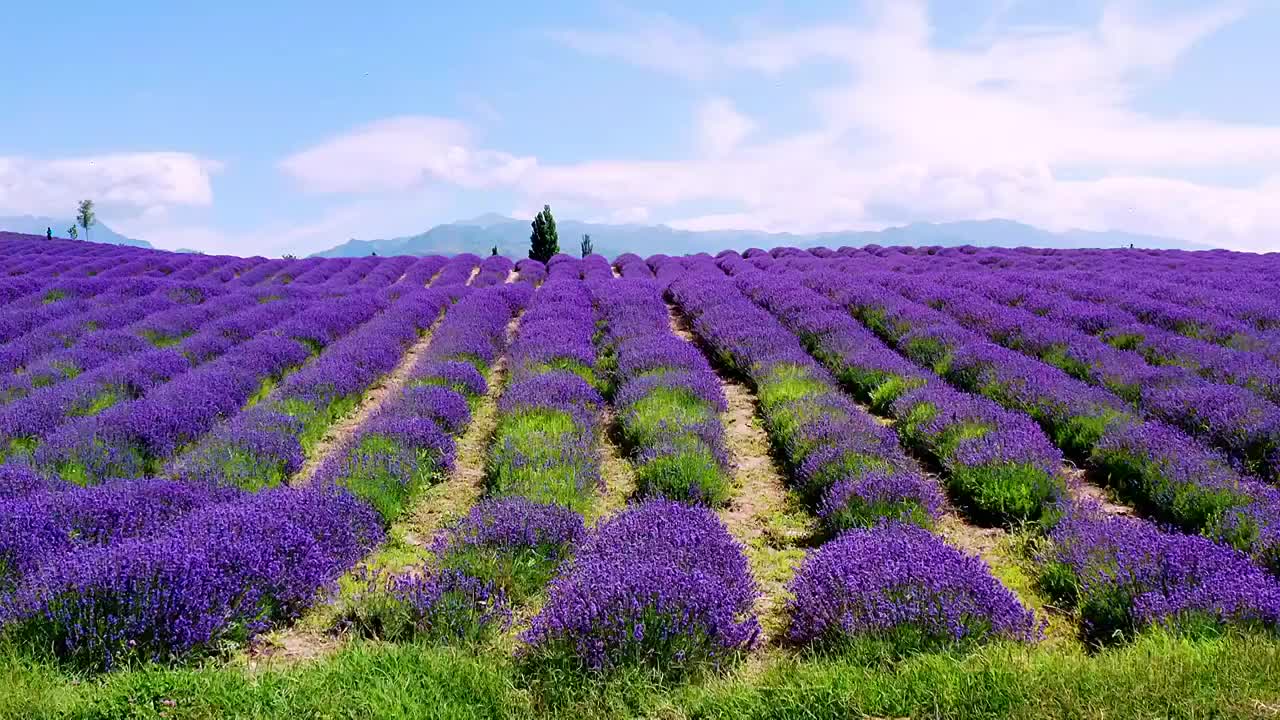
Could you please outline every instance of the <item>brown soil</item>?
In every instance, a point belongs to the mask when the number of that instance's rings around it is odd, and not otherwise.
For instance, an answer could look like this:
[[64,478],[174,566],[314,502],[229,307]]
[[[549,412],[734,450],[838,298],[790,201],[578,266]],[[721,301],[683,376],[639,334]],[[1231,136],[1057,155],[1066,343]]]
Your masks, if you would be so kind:
[[289,629],[268,636],[264,639],[257,641],[249,650],[247,659],[249,671],[255,671],[307,662],[331,655],[341,648],[342,640],[337,636],[312,630]]
[[938,533],[951,545],[970,554],[977,555],[992,565],[996,565],[1004,561],[997,553],[997,549],[1008,536],[1007,530],[997,527],[981,527],[967,522],[953,510],[945,514],[938,525]]
[[1112,494],[1106,489],[1090,481],[1088,475],[1085,470],[1068,463],[1063,466],[1063,473],[1067,478],[1068,492],[1073,500],[1080,502],[1096,502],[1106,514],[1131,516],[1135,514],[1134,509],[1126,505],[1115,502],[1112,498]]
[[[772,454],[769,439],[757,416],[757,404],[754,392],[740,380],[716,368],[729,407],[721,417],[733,470],[734,491],[727,506],[718,513],[732,535],[743,544],[753,574],[760,586],[761,596],[754,607],[761,620],[764,632],[763,643],[780,634],[785,627],[786,586],[804,553],[803,544],[814,534],[815,526],[812,518],[786,490],[784,474]],[[673,307],[669,307],[670,328],[678,337],[698,344],[687,319]]]
[[628,499],[636,492],[636,480],[634,467],[626,458],[624,452],[611,431],[615,428],[615,415],[612,406],[606,406],[602,416],[601,463],[601,473],[605,483],[603,494],[593,507],[592,520],[597,521],[624,508]]

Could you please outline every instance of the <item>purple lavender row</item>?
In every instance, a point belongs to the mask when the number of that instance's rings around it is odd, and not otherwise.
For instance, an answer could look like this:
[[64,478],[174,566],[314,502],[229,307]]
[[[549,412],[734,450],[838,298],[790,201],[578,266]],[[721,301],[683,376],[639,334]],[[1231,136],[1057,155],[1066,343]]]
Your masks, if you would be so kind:
[[601,482],[597,444],[602,399],[597,388],[596,354],[592,341],[596,320],[589,295],[580,278],[582,262],[562,255],[550,259],[548,280],[534,293],[512,347],[510,379],[498,402],[499,421],[487,464],[487,488],[493,496],[522,496],[539,503],[555,503],[581,511],[590,505],[594,492]]
[[942,370],[941,374],[959,386],[981,394],[1011,410],[1025,412],[1042,425],[1049,436],[1068,455],[1086,460],[1099,478],[1105,478],[1125,496],[1149,512],[1188,531],[1201,533],[1247,552],[1269,567],[1276,568],[1280,529],[1271,517],[1280,517],[1280,496],[1275,489],[1239,475],[1225,460],[1173,428],[1156,422],[1145,422],[1130,413],[1126,404],[1104,391],[1088,385],[1047,364],[992,343],[958,327],[946,316],[868,281],[847,274],[815,272],[802,275],[802,282],[834,299],[888,343],[919,364]]
[[1127,278],[1122,281],[1100,281],[1096,275],[1080,277],[1075,276],[1035,275],[1030,279],[1041,287],[1064,294],[1068,297],[1097,304],[1114,305],[1133,315],[1138,321],[1191,338],[1201,339],[1238,350],[1256,350],[1276,362],[1280,362],[1280,346],[1273,329],[1259,330],[1253,323],[1236,319],[1209,306],[1188,306],[1166,300],[1167,292],[1164,288],[1147,292],[1165,292],[1163,296],[1152,296],[1143,291],[1141,281]]
[[51,351],[73,347],[85,336],[97,331],[117,329],[178,305],[204,302],[211,295],[218,294],[220,289],[189,285],[185,287],[148,280],[133,280],[132,287],[105,294],[99,301],[87,303],[82,311],[43,325],[9,341],[0,346],[0,372],[7,376],[21,372],[28,363]]
[[1085,289],[1097,301],[1113,303],[1134,314],[1139,320],[1190,337],[1203,337],[1225,344],[1247,343],[1257,330],[1267,328],[1267,319],[1276,317],[1273,287],[1268,292],[1269,298],[1238,292],[1235,299],[1262,317],[1261,325],[1233,317],[1233,305],[1219,301],[1223,293],[1219,290],[1212,291],[1213,298],[1187,284],[1162,280],[1159,273],[1132,274],[1123,278],[1113,271],[1094,275],[1077,293]]
[[587,283],[605,326],[600,346],[614,377],[609,380],[618,424],[636,470],[638,493],[642,496],[658,496],[716,507],[727,502],[730,490],[729,463],[722,424],[717,414],[728,409],[719,381],[701,352],[692,344],[676,336],[670,327],[668,308],[654,284],[613,278]]
[[[1238,347],[1229,347],[1188,335],[1196,325],[1196,309],[1179,310],[1179,320],[1170,320],[1171,313],[1165,313],[1166,322],[1150,323],[1113,302],[1102,300],[1113,294],[1102,290],[1093,301],[1073,300],[1064,290],[1048,291],[1037,288],[1038,275],[1020,275],[1016,293],[1005,286],[1012,284],[983,274],[963,275],[954,282],[999,302],[1018,306],[1049,319],[1069,324],[1085,333],[1096,334],[1109,345],[1125,350],[1137,350],[1149,364],[1183,366],[1216,383],[1237,384],[1273,401],[1280,393],[1280,366],[1263,352],[1249,350],[1250,342]],[[1061,288],[1058,278],[1042,281],[1049,287]],[[1079,294],[1079,283],[1072,289]]]
[[[253,339],[259,333],[295,317],[311,303],[305,300],[286,300],[255,304],[237,313],[219,317],[198,306],[179,308],[147,322],[145,327],[197,331],[175,347],[157,348],[134,333],[107,333],[55,360],[47,371],[33,367],[30,377],[49,377],[48,385],[0,410],[0,437],[6,445],[6,454],[28,454],[56,429],[78,417],[95,415],[121,402],[141,397],[145,392],[196,366],[219,357],[235,346]],[[51,382],[69,367],[78,373],[72,380],[58,384]]]
[[632,253],[625,253],[615,258],[614,264],[622,278],[630,280],[655,280],[655,274],[646,261]]
[[416,288],[420,288],[429,284],[449,260],[443,256],[436,255],[415,259],[405,268],[401,277],[393,282],[395,286],[404,286]]
[[[518,652],[524,661],[550,665],[569,672],[596,672],[640,664],[674,677],[702,663],[723,664],[752,646],[760,628],[750,609],[757,593],[741,549],[711,512],[654,500],[629,509],[602,523],[580,543],[549,587],[548,599],[523,638],[525,644]],[[558,256],[550,261],[551,280],[536,293],[512,352],[513,380],[500,402],[501,418],[490,462],[490,489],[497,496],[479,504],[469,516],[438,538],[435,549],[447,572],[458,572],[517,601],[537,591],[582,533],[581,519],[569,511],[524,498],[578,507],[597,474],[594,446],[599,399],[589,381],[596,381],[590,298],[577,277],[591,277],[600,290],[613,282],[607,263]],[[660,321],[665,329],[665,308],[659,299]]]
[[383,539],[376,512],[343,490],[274,489],[255,494],[232,493],[163,480],[118,480],[97,487],[42,494],[0,506],[0,631],[10,644],[78,668],[102,671],[137,662],[170,662],[221,652],[228,643],[247,641],[273,626],[295,619],[318,598],[335,588],[337,578]]
[[1040,584],[1060,607],[1075,609],[1080,615],[1085,638],[1099,645],[1125,639],[1152,626],[1194,633],[1225,625],[1262,628],[1273,631],[1280,625],[1280,583],[1239,551],[1201,537],[1162,530],[1151,523],[1133,518],[1107,516],[1090,504],[1069,507],[1049,534],[1050,544],[1041,554]]
[[815,363],[793,334],[739,291],[712,261],[690,262],[687,271],[668,288],[672,298],[690,320],[694,331],[726,366],[745,377],[754,386],[767,433],[785,461],[796,491],[816,510],[831,534],[855,526],[871,526],[885,517],[931,525],[941,513],[944,500],[938,488],[901,449],[896,434],[847,399],[827,371]]
[[515,267],[518,273],[518,282],[526,283],[534,287],[538,286],[547,279],[548,275],[546,267],[542,262],[529,258],[525,258],[516,263]]
[[425,351],[412,368],[405,389],[387,402],[323,463],[312,482],[344,486],[373,506],[388,525],[397,518],[421,487],[438,481],[452,468],[455,438],[465,431],[471,420],[471,406],[489,392],[486,377],[506,346],[508,324],[530,298],[527,286],[485,288],[468,294],[446,313]]
[[484,288],[505,283],[514,267],[514,263],[506,257],[498,255],[492,255],[481,261],[479,265],[479,271],[471,283],[471,287]]
[[[1227,348],[1207,341],[1191,338],[1141,322],[1132,314],[1116,306],[1071,299],[1065,295],[1042,290],[1025,281],[1014,283],[984,275],[951,275],[950,282],[978,293],[992,300],[1024,309],[1049,320],[1067,324],[1088,335],[1096,335],[1115,348],[1136,350],[1151,366],[1174,365],[1192,369],[1207,380],[1244,387],[1274,402],[1280,399],[1280,368],[1262,353]],[[1059,340],[1062,349],[1038,350],[1039,356],[1086,380],[1093,364],[1090,358],[1074,358],[1090,344],[1073,343],[1068,345]],[[1113,352],[1094,351],[1095,355],[1123,356]],[[1052,335],[1063,336],[1061,330]]]
[[782,274],[753,271],[752,264],[728,254],[719,263],[735,276],[738,287],[795,333],[821,363],[874,410],[894,418],[902,442],[939,463],[950,490],[976,517],[1002,522],[1036,519],[1048,512],[1065,493],[1061,454],[1030,417],[1006,410],[990,400],[954,390],[932,372],[917,367],[891,350],[835,303]]
[[482,259],[478,256],[468,253],[462,253],[449,259],[432,281],[432,287],[451,286],[467,285]]
[[81,485],[112,477],[133,477],[158,474],[163,462],[187,444],[195,441],[219,421],[236,413],[253,397],[308,360],[316,349],[322,349],[363,324],[386,306],[386,301],[372,295],[355,294],[319,302],[267,334],[262,334],[219,357],[150,390],[143,398],[113,405],[108,410],[64,425],[49,435],[33,455],[36,465]]
[[117,292],[125,292],[138,285],[130,279],[70,278],[59,280],[15,300],[0,311],[0,341],[7,343],[41,326],[84,312],[92,307],[91,303],[95,296]]
[[1027,312],[996,303],[969,292],[920,279],[908,281],[903,276],[882,280],[909,298],[942,308],[962,325],[987,335],[1002,344],[1036,357],[1057,353],[1089,369],[1088,380],[1117,390],[1127,399],[1133,400],[1146,415],[1177,426],[1227,452],[1244,472],[1274,479],[1280,471],[1280,408],[1241,387],[1211,383],[1182,368],[1149,366],[1137,353],[1116,350],[1098,340]]
[[[1046,553],[1043,581],[1061,605],[1079,608],[1087,635],[1095,641],[1128,634],[1154,624],[1182,628],[1218,624],[1275,625],[1277,602],[1276,583],[1243,554],[1208,540],[1163,531],[1137,520],[1105,518],[1088,508],[1071,508],[1052,533],[1053,544]],[[1156,448],[1139,448],[1138,455],[1150,462],[1146,469],[1164,470]],[[902,317],[890,313],[877,321],[890,326]],[[1156,425],[1137,426],[1157,430]]]
[[[1177,371],[1148,367],[1136,354],[1120,352],[1099,343],[1083,344],[1061,341],[1070,331],[1045,320],[992,303],[954,301],[963,291],[923,283],[903,276],[881,281],[894,290],[879,290],[874,280],[880,276],[860,274],[857,282],[849,284],[840,275],[817,270],[805,282],[848,305],[856,305],[863,321],[918,362],[930,364],[943,360],[950,364],[955,360],[948,355],[953,347],[966,346],[989,356],[987,360],[1007,374],[1041,373],[1040,386],[1049,381],[1062,386],[1061,378],[1035,361],[1018,360],[1014,352],[1001,352],[941,312],[904,298],[893,298],[895,290],[910,295],[928,286],[928,297],[986,331],[989,336],[1021,349],[1039,347],[1052,364],[1108,378],[1125,378],[1125,382],[1111,382],[1109,386],[1123,393],[1136,393]],[[1125,405],[1104,391],[1086,391],[1067,381],[1061,395],[1066,398],[1065,419],[1062,412],[1030,403],[1026,410],[1045,425],[1062,426],[1052,431],[1066,450],[1086,453],[1111,418],[1127,413]],[[831,266],[857,273],[856,267],[833,260]],[[811,263],[790,256],[785,262],[813,267]],[[969,352],[961,358],[971,362]],[[1077,348],[1089,350],[1083,356]]]
[[546,264],[549,279],[556,280],[580,280],[583,276],[583,261],[563,253],[559,253],[548,260]]
[[191,333],[196,323],[239,310],[261,300],[261,296],[234,292],[226,293],[218,286],[146,280],[139,280],[134,288],[117,297],[105,296],[92,303],[93,307],[84,313],[43,327],[9,343],[0,352],[0,361],[4,370],[16,374],[4,380],[6,400],[14,398],[14,388],[32,389],[49,385],[90,368],[74,362],[74,354],[83,345],[99,343],[116,330],[142,338],[157,346],[167,346],[178,342]]
[[581,275],[582,279],[592,281],[604,281],[614,278],[613,269],[610,263],[604,256],[597,254],[590,254],[583,258],[581,262]]
[[[221,418],[194,416],[183,423],[200,420],[182,435],[191,443],[218,419],[228,420],[166,466],[168,475],[219,486],[233,486],[248,490],[278,486],[301,468],[306,457],[336,420],[354,409],[367,389],[397,366],[407,349],[432,327],[452,301],[446,290],[409,290],[329,346],[301,370],[290,375],[263,401],[237,414],[247,397],[236,396],[226,403]],[[165,445],[176,449],[183,443]],[[159,457],[172,457],[172,451]]]
[[[742,294],[708,257],[679,260],[661,258],[656,268],[658,277],[674,277],[669,290],[681,309],[691,316],[696,333],[729,365],[751,380],[757,391],[767,431],[788,462],[792,476],[802,492],[829,485],[828,495],[846,496],[839,488],[848,483],[855,489],[846,499],[848,529],[807,556],[790,586],[788,639],[797,644],[839,647],[855,638],[870,637],[893,641],[900,636],[914,636],[924,645],[978,642],[999,637],[1030,641],[1039,634],[1034,615],[992,576],[984,563],[948,547],[940,539],[901,520],[927,519],[939,512],[943,501],[937,487],[912,470],[894,435],[841,396],[829,375],[816,365],[797,340],[770,315]],[[670,273],[672,264],[683,265],[683,273]]]
[[667,500],[652,499],[630,507],[597,525],[576,547],[574,557],[567,561],[549,587],[547,600],[520,639],[526,644],[517,651],[523,660],[575,673],[603,672],[639,665],[673,680],[703,666],[723,667],[756,645],[761,629],[752,607],[759,593],[742,549],[712,511]]

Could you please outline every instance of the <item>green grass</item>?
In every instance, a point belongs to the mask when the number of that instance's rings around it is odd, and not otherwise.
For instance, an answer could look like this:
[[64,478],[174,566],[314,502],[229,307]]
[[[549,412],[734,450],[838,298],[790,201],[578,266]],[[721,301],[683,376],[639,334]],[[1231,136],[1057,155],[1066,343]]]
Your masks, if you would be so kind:
[[309,401],[297,398],[289,398],[278,403],[276,409],[302,423],[302,429],[297,436],[305,453],[309,455],[335,421],[353,411],[359,403],[361,395],[356,392],[336,399],[319,407],[312,405]]
[[192,333],[184,333],[176,335],[167,335],[158,331],[146,330],[141,333],[144,339],[157,348],[162,348],[171,347],[178,344]]
[[714,408],[682,387],[660,387],[625,408],[618,419],[624,443],[633,451],[670,444],[679,450],[635,465],[638,493],[690,500],[714,507],[723,505],[728,499],[731,481],[714,457],[711,450],[691,428],[715,418]]
[[1274,638],[1245,634],[1193,640],[1152,632],[1125,646],[1090,655],[1076,648],[998,644],[968,651],[928,652],[897,661],[867,652],[805,656],[770,648],[723,673],[694,677],[687,683],[666,684],[644,672],[622,673],[608,679],[577,676],[529,677],[503,652],[411,643],[396,645],[354,640],[337,653],[312,662],[248,670],[242,660],[187,669],[144,668],[93,678],[74,677],[0,649],[0,718],[355,718],[698,718],[849,718],[853,717],[1042,718],[1271,717],[1280,705],[1280,644]]
[[92,398],[88,405],[83,407],[76,407],[71,409],[68,415],[72,417],[87,416],[93,416],[115,405],[120,399],[120,395],[115,389],[108,389],[100,392]]
[[593,502],[594,482],[588,482],[583,473],[593,470],[572,454],[574,449],[582,446],[581,438],[592,434],[592,429],[578,427],[569,413],[546,409],[525,409],[505,415],[499,421],[486,463],[486,487],[493,496],[521,495],[537,502],[556,503],[581,512],[588,511]]
[[381,435],[367,435],[348,453],[343,475],[337,479],[337,483],[347,488],[374,507],[388,524],[399,518],[412,498],[425,486],[433,484],[444,477],[439,458],[428,449],[414,449],[414,471],[406,482],[401,476],[401,467],[380,460],[402,457],[407,451],[393,438]]
[[274,375],[263,378],[258,387],[245,403],[245,409],[250,408],[256,405],[265,399],[279,384],[280,378]]

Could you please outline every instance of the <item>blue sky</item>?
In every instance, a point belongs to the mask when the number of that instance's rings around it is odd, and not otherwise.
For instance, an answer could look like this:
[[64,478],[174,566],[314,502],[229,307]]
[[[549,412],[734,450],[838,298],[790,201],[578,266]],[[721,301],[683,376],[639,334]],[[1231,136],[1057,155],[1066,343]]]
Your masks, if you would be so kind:
[[558,215],[600,221],[664,222],[679,227],[809,231],[872,228],[912,221],[1008,217],[1051,228],[1118,229],[1168,235],[1242,249],[1280,249],[1280,99],[1273,76],[1280,63],[1280,2],[949,0],[869,0],[865,2],[544,3],[366,3],[354,15],[348,2],[209,3],[190,10],[159,2],[14,3],[4,14],[7,61],[0,70],[0,214],[68,214],[80,196],[98,199],[101,217],[116,229],[163,247],[242,253],[310,252],[347,240],[407,234],[488,210],[524,216],[549,201]]

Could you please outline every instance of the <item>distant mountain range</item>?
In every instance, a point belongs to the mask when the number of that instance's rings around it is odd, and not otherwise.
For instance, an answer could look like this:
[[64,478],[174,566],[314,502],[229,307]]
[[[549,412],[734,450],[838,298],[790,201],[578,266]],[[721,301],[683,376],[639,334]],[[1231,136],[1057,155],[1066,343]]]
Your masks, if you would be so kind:
[[[754,247],[797,246],[862,246],[866,245],[957,246],[961,245],[1060,248],[1090,248],[1127,247],[1202,250],[1210,246],[1173,239],[1112,231],[1070,230],[1056,233],[1014,221],[999,219],[942,223],[917,223],[875,231],[847,231],[811,234],[774,233],[736,230],[691,231],[674,229],[663,225],[603,224],[566,220],[556,222],[562,251],[577,255],[582,234],[590,234],[596,252],[612,257],[628,251],[644,256],[657,253],[682,254]],[[531,230],[529,222],[495,214],[487,214],[471,219],[437,226],[417,235],[375,240],[352,240],[316,254],[312,257],[347,257],[377,255],[415,255],[473,253],[486,256],[495,245],[501,254],[516,257],[525,255]]]
[[[1001,219],[942,223],[917,223],[875,231],[849,231],[809,234],[775,233],[744,230],[687,231],[659,225],[589,223],[566,219],[557,223],[562,251],[577,255],[582,234],[590,234],[596,252],[612,257],[629,251],[644,256],[659,253],[675,255],[754,247],[769,248],[778,246],[827,247],[878,245],[941,246],[975,245],[982,246],[1065,248],[1093,248],[1126,247],[1202,250],[1211,246],[1167,238],[1110,231],[1073,230],[1052,232],[1022,223]],[[500,253],[512,257],[525,256],[529,242],[530,222],[491,213],[469,219],[437,226],[417,235],[386,239],[366,240],[352,239],[312,257],[344,257],[369,256],[451,254],[466,252],[487,256],[495,245]],[[51,226],[56,237],[65,237],[72,220],[29,216],[0,217],[0,230],[41,235]],[[96,242],[152,248],[148,242],[123,236],[100,222],[92,227],[88,238]],[[185,247],[177,252],[202,252]]]
[[[0,217],[0,230],[44,236],[50,227],[55,238],[64,238],[68,236],[67,230],[75,221],[71,219],[56,219],[48,217],[26,215],[18,216]],[[79,238],[101,243],[124,245],[146,248],[154,247],[145,241],[130,238],[116,232],[104,224],[100,222],[92,225],[87,237],[81,228]]]

